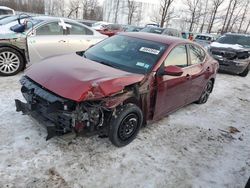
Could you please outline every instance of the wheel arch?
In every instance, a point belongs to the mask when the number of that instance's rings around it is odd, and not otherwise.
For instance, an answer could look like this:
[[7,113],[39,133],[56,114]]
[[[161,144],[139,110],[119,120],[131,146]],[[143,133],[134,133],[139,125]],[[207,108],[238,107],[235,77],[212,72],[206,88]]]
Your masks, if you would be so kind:
[[26,66],[27,63],[27,59],[25,54],[25,50],[23,49],[21,49],[13,45],[9,44],[1,43],[0,45],[0,49],[5,47],[12,48],[12,49],[17,51],[18,52],[19,52],[22,57]]
[[215,78],[211,77],[213,78],[208,79],[212,81],[212,92],[214,88]]

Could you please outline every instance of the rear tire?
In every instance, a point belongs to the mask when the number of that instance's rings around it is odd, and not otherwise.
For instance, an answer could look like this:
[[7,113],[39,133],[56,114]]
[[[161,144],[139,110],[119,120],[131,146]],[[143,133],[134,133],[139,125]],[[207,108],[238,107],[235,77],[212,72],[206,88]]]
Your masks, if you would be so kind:
[[247,67],[246,68],[243,72],[239,74],[239,76],[244,77],[246,77],[248,75],[249,71],[249,66]]
[[128,144],[134,140],[138,133],[142,124],[143,120],[143,116],[142,112],[139,107],[133,104],[129,103],[117,108],[115,115],[111,118],[109,132],[109,138],[112,143],[113,144],[118,147],[122,147]]
[[210,94],[211,94],[213,88],[213,84],[212,80],[209,80],[205,88],[204,89],[204,90],[201,95],[198,101],[195,102],[198,104],[202,104],[206,103],[208,99]]
[[3,76],[10,76],[15,75],[23,69],[25,65],[24,60],[22,56],[17,50],[7,47],[2,47],[4,48],[0,48],[0,75]]

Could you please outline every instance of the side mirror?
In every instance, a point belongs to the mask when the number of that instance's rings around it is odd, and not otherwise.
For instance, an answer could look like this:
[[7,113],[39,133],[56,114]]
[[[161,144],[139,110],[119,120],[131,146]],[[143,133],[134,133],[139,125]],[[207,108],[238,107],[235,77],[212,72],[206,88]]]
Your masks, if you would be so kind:
[[176,76],[180,76],[184,73],[183,72],[182,68],[181,68],[177,66],[171,65],[164,68],[164,75]]
[[17,33],[21,33],[25,31],[26,25],[24,24],[18,24],[16,25],[11,27],[10,29],[15,32]]

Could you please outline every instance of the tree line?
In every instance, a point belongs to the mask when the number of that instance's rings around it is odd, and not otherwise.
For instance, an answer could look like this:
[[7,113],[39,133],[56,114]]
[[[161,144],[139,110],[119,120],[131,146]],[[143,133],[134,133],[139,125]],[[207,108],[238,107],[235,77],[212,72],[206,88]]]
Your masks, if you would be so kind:
[[[250,0],[159,0],[159,10],[152,16],[151,21],[157,23],[162,27],[167,27],[171,25],[171,21],[175,20],[179,18],[182,22],[183,30],[188,30],[191,32],[204,32],[208,33],[215,32],[219,33],[234,32],[247,33],[250,28],[250,14],[249,7]],[[98,0],[72,0],[70,1],[62,0],[0,0],[0,5],[4,5],[20,11],[36,13],[45,13],[49,15],[60,16],[78,19],[102,20],[103,16],[103,7],[100,5]],[[112,6],[109,10],[108,14],[112,13],[114,18],[113,22],[118,23],[119,12],[122,9],[126,8],[127,20],[127,24],[139,23],[142,19],[142,12],[148,10],[142,10],[142,2],[134,0],[107,0],[110,1]],[[121,7],[121,3],[125,7]]]
[[0,6],[6,6],[11,8],[15,10],[17,10],[21,12],[28,12],[33,13],[44,14],[44,0],[0,0]]
[[[228,32],[232,32],[247,33],[249,29],[250,25],[250,15],[249,6],[250,0],[182,0],[183,5],[184,3],[184,8],[178,10],[178,13],[182,12],[182,18],[185,24],[189,26],[188,29],[191,33],[193,31],[200,32],[204,32],[208,33],[215,32],[222,34]],[[161,27],[167,26],[173,17],[180,17],[180,14],[176,14],[176,12],[173,8],[177,0],[160,0],[160,23]]]

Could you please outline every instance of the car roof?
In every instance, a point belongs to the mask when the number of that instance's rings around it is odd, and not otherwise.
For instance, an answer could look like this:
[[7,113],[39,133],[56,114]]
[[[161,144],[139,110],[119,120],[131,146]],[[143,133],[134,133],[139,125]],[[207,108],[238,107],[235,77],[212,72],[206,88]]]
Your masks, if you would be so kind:
[[202,34],[197,34],[197,36],[202,36],[215,37],[213,35],[209,34],[204,34],[200,33]]
[[0,9],[5,10],[14,10],[10,8],[5,6],[0,6]]
[[238,36],[245,36],[249,37],[250,35],[248,34],[234,33],[225,33],[225,35]]
[[118,34],[121,35],[125,35],[131,37],[147,40],[153,41],[156,42],[163,43],[168,45],[182,43],[193,43],[189,41],[181,38],[164,35],[161,35],[152,33],[140,32],[125,32],[123,33]]
[[72,19],[61,17],[46,16],[34,16],[33,19],[36,19],[46,21],[60,21],[58,20],[63,19],[65,21],[70,21],[78,23],[77,21]]

